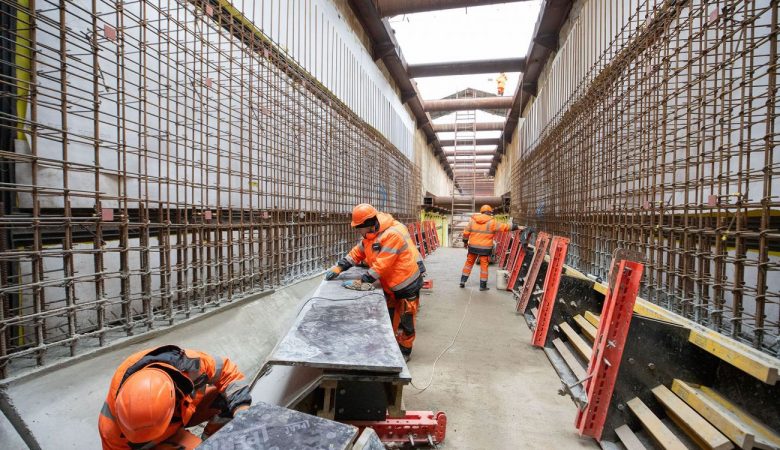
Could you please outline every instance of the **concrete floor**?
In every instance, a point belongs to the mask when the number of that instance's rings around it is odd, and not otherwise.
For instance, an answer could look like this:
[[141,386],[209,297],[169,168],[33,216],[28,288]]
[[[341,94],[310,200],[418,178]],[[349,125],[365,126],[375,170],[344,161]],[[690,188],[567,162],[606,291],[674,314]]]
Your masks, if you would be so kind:
[[437,362],[431,386],[422,393],[410,385],[403,396],[408,410],[443,410],[449,419],[444,449],[555,449],[600,448],[592,439],[579,437],[574,427],[576,409],[570,399],[556,394],[560,383],[544,352],[530,345],[531,334],[524,320],[514,313],[514,301],[508,292],[495,290],[495,266],[490,267],[489,292],[478,291],[479,267],[475,267],[465,289],[458,288],[458,282],[466,254],[465,249],[441,248],[425,260],[429,278],[433,280],[434,287],[430,294],[422,296],[413,355],[409,365],[415,386],[423,388],[430,378],[434,359],[452,342],[467,308],[465,320],[455,343]]

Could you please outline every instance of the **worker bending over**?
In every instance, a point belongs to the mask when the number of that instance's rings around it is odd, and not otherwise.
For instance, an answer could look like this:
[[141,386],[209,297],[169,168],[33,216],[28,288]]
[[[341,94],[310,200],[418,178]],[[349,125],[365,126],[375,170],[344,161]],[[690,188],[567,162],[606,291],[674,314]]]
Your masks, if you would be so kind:
[[401,351],[407,361],[411,355],[415,334],[415,323],[419,302],[419,293],[423,283],[422,274],[425,270],[420,255],[412,241],[407,228],[388,214],[379,212],[370,204],[360,204],[353,208],[351,226],[361,234],[362,240],[351,251],[326,273],[325,280],[332,280],[342,272],[353,266],[365,261],[369,268],[368,272],[362,276],[361,280],[351,280],[344,283],[345,287],[359,290],[379,280],[385,295],[395,335]]
[[483,205],[480,209],[480,213],[472,216],[468,225],[463,234],[463,242],[468,250],[467,260],[463,268],[459,287],[463,288],[470,274],[476,259],[480,258],[480,291],[484,291],[488,290],[487,284],[489,259],[493,251],[493,240],[496,232],[515,230],[519,227],[513,224],[511,227],[507,224],[497,222],[493,217],[493,209],[488,205]]
[[120,365],[113,376],[108,394],[99,417],[99,428],[103,449],[109,450],[130,449],[194,449],[202,440],[185,429],[209,420],[201,437],[204,439],[215,432],[231,419],[238,411],[248,408],[252,400],[244,376],[232,361],[197,351],[167,345],[133,354]]

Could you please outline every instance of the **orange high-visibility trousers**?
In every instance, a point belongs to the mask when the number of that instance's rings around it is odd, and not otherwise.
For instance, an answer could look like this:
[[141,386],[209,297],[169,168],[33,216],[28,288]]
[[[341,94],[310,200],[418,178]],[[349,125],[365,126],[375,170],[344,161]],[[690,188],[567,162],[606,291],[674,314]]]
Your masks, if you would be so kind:
[[396,339],[403,354],[410,355],[416,335],[415,330],[416,319],[419,303],[419,295],[413,298],[403,299],[396,299],[394,295],[386,293],[387,305]]
[[467,278],[468,278],[472,270],[474,264],[477,258],[480,258],[480,281],[488,281],[488,274],[489,256],[485,255],[478,255],[474,253],[468,253],[467,259],[462,271],[462,275]]

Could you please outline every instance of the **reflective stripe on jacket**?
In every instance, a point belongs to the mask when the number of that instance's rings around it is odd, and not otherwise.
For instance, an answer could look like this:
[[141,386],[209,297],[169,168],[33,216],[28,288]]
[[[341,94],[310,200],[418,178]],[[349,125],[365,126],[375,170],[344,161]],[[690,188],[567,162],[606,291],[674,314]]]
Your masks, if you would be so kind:
[[[193,350],[187,350],[171,345],[148,349],[133,354],[120,364],[112,379],[109,391],[99,416],[99,430],[104,449],[116,450],[120,449],[143,448],[145,444],[151,447],[173,435],[189,421],[201,401],[208,386],[213,386],[223,394],[231,411],[243,404],[251,404],[251,397],[244,376],[233,362],[228,359],[215,358],[205,353]],[[171,375],[180,393],[177,397],[177,407],[174,413],[174,418],[165,433],[156,442],[146,443],[130,443],[123,435],[115,418],[116,414],[115,403],[118,391],[124,381],[131,375],[148,366],[154,366],[162,368]]]
[[346,260],[354,266],[365,260],[369,268],[368,273],[373,277],[379,279],[385,291],[390,292],[400,291],[416,282],[421,275],[418,260],[422,260],[416,248],[411,242],[408,231],[405,226],[386,213],[379,213],[377,217],[379,221],[379,231],[375,233],[368,233],[365,238],[349,252]]
[[468,240],[468,252],[480,255],[491,255],[493,248],[493,241],[495,233],[502,231],[508,231],[512,228],[507,224],[498,222],[491,216],[479,213],[472,216],[468,225],[463,234],[463,238]]

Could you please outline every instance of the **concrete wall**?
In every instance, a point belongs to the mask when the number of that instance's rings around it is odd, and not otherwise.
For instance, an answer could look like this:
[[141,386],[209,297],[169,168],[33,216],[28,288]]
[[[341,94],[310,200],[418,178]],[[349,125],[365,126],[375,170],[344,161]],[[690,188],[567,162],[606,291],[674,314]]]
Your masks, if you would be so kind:
[[[267,296],[247,301],[229,309],[221,309],[215,314],[177,325],[159,333],[117,343],[97,354],[87,355],[70,360],[66,363],[23,376],[6,380],[0,386],[0,401],[4,413],[12,412],[18,414],[43,449],[100,449],[100,442],[97,427],[98,415],[115,369],[125,357],[140,350],[166,344],[196,349],[229,358],[235,362],[248,378],[257,372],[280,338],[286,333],[303,301],[311,295],[321,281],[318,276],[287,287]],[[5,417],[0,415],[0,449],[11,450],[26,448]]]

